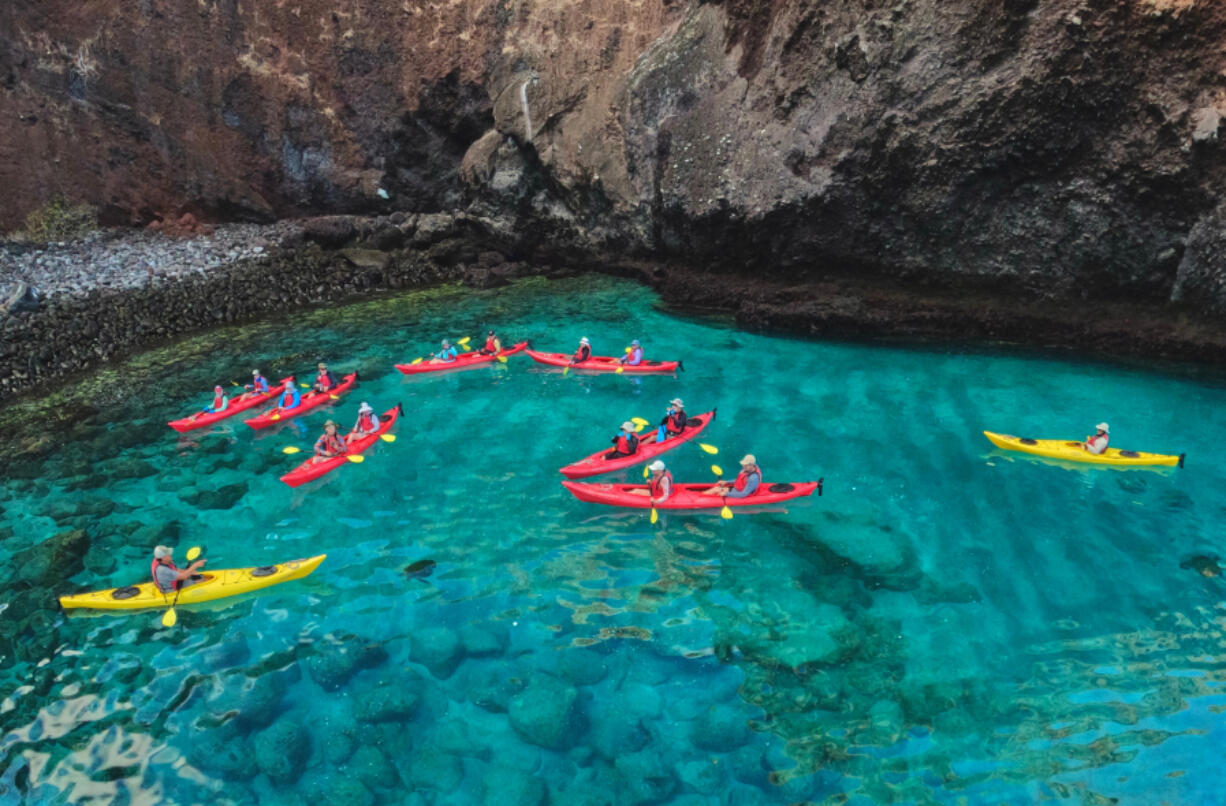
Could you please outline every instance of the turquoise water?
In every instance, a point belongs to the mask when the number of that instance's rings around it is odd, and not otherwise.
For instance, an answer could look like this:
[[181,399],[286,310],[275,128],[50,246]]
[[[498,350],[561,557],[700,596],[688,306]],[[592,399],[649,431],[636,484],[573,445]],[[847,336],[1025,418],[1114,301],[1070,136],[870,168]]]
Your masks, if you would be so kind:
[[[1223,578],[1200,574],[1222,550],[1226,473],[1212,455],[1225,436],[1226,385],[1218,378],[974,351],[903,349],[770,338],[661,311],[648,290],[608,278],[585,278],[476,293],[446,288],[200,337],[87,379],[94,407],[64,407],[71,424],[29,434],[0,484],[0,803],[538,804],[1221,803],[1226,697]],[[756,453],[769,481],[826,479],[826,495],[724,520],[716,514],[630,513],[575,502],[560,486],[557,468],[606,444],[619,422],[636,415],[655,421],[675,394],[695,413],[718,405],[719,418],[702,439],[721,448],[712,458],[690,443],[665,457],[679,480],[708,480],[713,459],[729,470],[744,452]],[[203,545],[213,569],[329,554],[314,576],[251,596],[179,609],[177,627],[162,629],[159,611],[65,617],[49,595],[142,582],[153,544]],[[441,336],[479,338],[488,322],[546,349],[566,350],[584,334],[605,354],[640,336],[654,357],[685,360],[678,377],[562,376],[516,356],[505,366],[405,380],[390,365],[424,354]],[[236,420],[181,439],[163,424],[202,403],[214,381],[240,380],[256,364],[270,377],[305,371],[320,358],[363,375],[361,387],[338,403],[274,430],[255,433]],[[380,411],[403,401],[397,441],[296,491],[276,479],[298,461],[280,449],[308,445],[329,415],[350,422],[363,399]],[[1103,470],[1029,459],[993,450],[980,430],[1075,438],[1106,418],[1118,446],[1190,454],[1185,470]],[[402,572],[419,559],[436,563],[426,578]]]

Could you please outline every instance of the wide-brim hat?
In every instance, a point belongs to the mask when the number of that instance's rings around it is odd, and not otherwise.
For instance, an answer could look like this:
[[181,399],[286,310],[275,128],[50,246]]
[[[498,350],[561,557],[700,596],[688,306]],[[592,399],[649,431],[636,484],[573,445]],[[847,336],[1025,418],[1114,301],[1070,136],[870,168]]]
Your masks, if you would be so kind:
[[1096,426],[1096,429],[1105,433],[1109,433],[1109,425],[1106,422],[1100,423]]
[[756,457],[751,454],[747,454],[740,460],[739,464],[743,466],[748,465],[756,465]]
[[664,462],[660,460],[656,460],[649,465],[649,469],[654,472],[658,472],[664,470],[665,466]]

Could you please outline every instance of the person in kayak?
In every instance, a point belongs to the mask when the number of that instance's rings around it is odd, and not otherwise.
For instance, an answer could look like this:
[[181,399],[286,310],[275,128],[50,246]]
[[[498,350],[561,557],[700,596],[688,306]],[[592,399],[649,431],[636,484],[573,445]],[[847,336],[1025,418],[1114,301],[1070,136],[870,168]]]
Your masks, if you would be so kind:
[[636,455],[639,445],[639,439],[635,432],[635,427],[632,422],[628,421],[622,424],[619,433],[612,438],[615,447],[604,457],[609,460]]
[[297,408],[301,403],[301,397],[299,392],[294,383],[290,382],[285,385],[277,404],[275,411],[283,411]]
[[229,402],[222,386],[219,385],[214,387],[214,396],[210,405],[205,407],[199,412],[191,416],[191,420],[195,420],[202,415],[207,414],[225,411],[228,406]]
[[338,385],[338,380],[333,372],[329,369],[325,363],[322,362],[318,364],[318,371],[315,383],[313,387],[313,391],[319,393],[326,393],[331,389]]
[[1087,438],[1083,444],[1084,449],[1088,452],[1095,455],[1101,455],[1107,450],[1109,441],[1109,427],[1107,423],[1103,422],[1096,425],[1096,434]]
[[664,462],[660,460],[656,460],[649,465],[651,476],[646,489],[632,489],[627,492],[634,494],[648,496],[653,504],[659,504],[668,499],[673,490],[673,480],[671,472],[667,471]]
[[338,433],[338,426],[335,421],[329,420],[324,424],[324,434],[315,442],[313,463],[317,463],[346,454],[345,440]]
[[676,398],[671,401],[664,417],[660,424],[657,434],[657,441],[661,442],[670,437],[678,436],[685,431],[688,422],[683,402],[680,398]]
[[173,549],[166,546],[160,545],[155,547],[151,567],[151,574],[156,588],[163,593],[170,593],[192,584],[200,579],[196,572],[205,564],[206,560],[202,558],[192,563],[185,569],[178,569],[173,560]]
[[452,363],[457,359],[457,352],[447,339],[443,339],[441,343],[441,351],[436,354],[432,354],[431,364]]
[[591,346],[587,337],[581,337],[578,349],[569,362],[572,365],[584,362],[590,359],[592,354]]
[[748,454],[739,461],[741,469],[734,482],[719,481],[715,486],[702,492],[708,495],[718,495],[728,498],[745,498],[754,494],[758,489],[762,480],[761,470],[756,463],[756,459],[752,454]]
[[637,366],[642,364],[644,356],[643,350],[640,344],[639,340],[635,339],[625,351],[623,356],[619,359],[619,363],[628,366]]
[[496,355],[501,352],[502,348],[500,340],[493,329],[488,331],[487,338],[483,347],[477,352],[482,355]]
[[354,427],[348,436],[346,441],[350,441],[377,433],[380,427],[379,419],[367,402],[361,402],[359,409],[359,415]]
[[252,373],[253,377],[252,383],[244,386],[245,391],[240,399],[249,399],[255,396],[268,394],[270,388],[267,379],[262,375],[258,369],[253,369]]

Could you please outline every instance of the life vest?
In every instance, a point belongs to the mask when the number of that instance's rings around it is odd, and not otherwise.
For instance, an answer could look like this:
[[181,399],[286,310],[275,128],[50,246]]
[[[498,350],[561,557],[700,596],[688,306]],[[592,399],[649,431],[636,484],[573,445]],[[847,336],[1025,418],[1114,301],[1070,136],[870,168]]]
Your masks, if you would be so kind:
[[761,480],[761,475],[759,471],[755,471],[751,472],[747,471],[741,471],[736,478],[733,486],[735,490],[740,491],[744,490],[750,477],[754,476],[758,476],[760,486]]
[[649,486],[650,497],[654,499],[661,498],[663,491],[663,482],[666,478],[669,483],[669,491],[671,495],[673,478],[670,471],[666,470],[658,479],[653,477],[650,481]]
[[675,434],[679,434],[683,432],[686,426],[686,416],[684,410],[677,412],[670,412],[667,418],[667,427],[670,433]]
[[[151,574],[155,588],[160,592],[165,593],[158,584],[156,570],[160,561],[156,558],[152,561],[151,568]],[[170,561],[163,563],[163,565],[177,572],[179,569]],[[172,585],[171,590],[178,590],[181,586],[181,580],[176,580]]]
[[[301,402],[296,390],[291,385],[287,385],[278,402],[278,407],[283,409],[296,408]],[[294,402],[296,398],[298,402]]]
[[361,414],[359,417],[356,430],[367,433],[369,433],[377,430],[379,426],[378,421],[373,413]]
[[[1092,453],[1097,452],[1098,454],[1105,453],[1109,445],[1109,435],[1105,434],[1099,435],[1097,434],[1090,437],[1086,442],[1087,447]],[[1102,450],[1098,452],[1098,440],[1102,440]]]
[[323,434],[317,441],[315,449],[317,455],[332,454],[339,454],[343,452],[345,445],[343,440],[339,435],[333,435]]
[[574,362],[583,362],[588,360],[591,356],[591,349],[589,345],[581,345],[574,356]]
[[211,408],[217,411],[221,410],[225,401],[225,395],[223,391],[222,393],[215,394],[211,407]]
[[260,393],[267,393],[269,390],[269,385],[267,379],[262,376],[259,376],[254,379],[253,386],[253,391]]
[[317,384],[323,392],[330,389],[333,385],[332,381],[330,377],[330,373],[326,371],[323,371],[317,374]]
[[500,352],[500,345],[497,336],[489,336],[485,343],[484,350],[491,353]]
[[639,440],[637,436],[633,434],[627,434],[624,432],[620,432],[616,438],[616,450],[620,453],[628,455],[634,454],[637,450]]
[[632,349],[626,362],[631,365],[637,365],[641,363],[643,359],[643,351],[641,347],[637,347]]

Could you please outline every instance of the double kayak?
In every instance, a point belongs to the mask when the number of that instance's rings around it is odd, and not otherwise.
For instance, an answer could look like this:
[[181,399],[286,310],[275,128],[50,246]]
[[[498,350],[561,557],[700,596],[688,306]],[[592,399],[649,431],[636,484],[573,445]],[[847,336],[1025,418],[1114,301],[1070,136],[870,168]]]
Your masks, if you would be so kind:
[[620,363],[620,359],[614,357],[592,356],[586,361],[571,364],[572,355],[561,353],[550,353],[527,350],[528,356],[538,363],[555,367],[567,367],[577,370],[601,372],[615,372],[620,368],[626,373],[671,373],[684,368],[680,361],[643,361],[640,365],[632,366]]
[[[177,604],[182,605],[211,601],[242,594],[305,577],[313,572],[327,556],[323,554],[307,558],[293,560],[277,565],[251,568],[229,569],[203,572],[201,580],[178,591]],[[129,610],[170,606],[176,603],[175,592],[163,593],[150,581],[138,585],[59,597],[59,603],[63,609],[85,608],[107,610]]]
[[643,437],[635,454],[608,459],[611,448],[604,449],[560,469],[561,473],[569,479],[578,479],[619,470],[646,462],[691,440],[700,434],[715,417],[718,410],[687,417],[687,428],[679,435],[670,437],[662,442],[657,441],[658,429]]
[[496,354],[481,354],[475,351],[459,354],[454,361],[447,363],[432,363],[428,361],[412,364],[394,364],[395,368],[404,374],[409,375],[455,370],[491,363],[502,357],[514,355],[527,349],[529,343],[525,341],[503,350]]
[[261,405],[276,398],[284,389],[286,385],[294,383],[294,377],[290,376],[281,380],[276,386],[270,386],[269,392],[254,395],[244,399],[231,399],[225,410],[192,416],[169,422],[170,427],[181,433],[210,425],[239,413]]
[[325,393],[311,392],[301,396],[299,405],[288,409],[275,408],[256,417],[246,420],[246,424],[255,429],[265,428],[305,413],[338,397],[352,388],[358,380],[358,374],[355,372],[343,377],[342,381]]
[[1048,458],[1094,464],[1117,466],[1174,466],[1183,467],[1185,454],[1168,455],[1110,448],[1102,454],[1092,454],[1084,449],[1084,444],[1080,441],[1025,438],[983,431],[988,440],[1001,449],[1021,452]]
[[[674,484],[672,494],[663,503],[653,504],[656,509],[681,510],[720,509],[725,505],[733,507],[766,505],[811,495],[815,490],[821,495],[823,480],[814,482],[762,484],[756,492],[744,498],[728,498],[718,495],[707,495],[702,492],[711,488],[713,483],[687,484]],[[647,484],[617,484],[564,481],[563,486],[580,501],[615,506],[645,509],[653,508],[649,495],[633,492],[648,490]]]
[[403,412],[401,404],[399,404],[378,417],[381,425],[375,433],[346,442],[347,453],[315,463],[313,459],[308,459],[292,470],[279,478],[290,487],[296,487],[313,480],[348,462],[348,456],[362,453],[377,442],[381,436],[389,431]]

